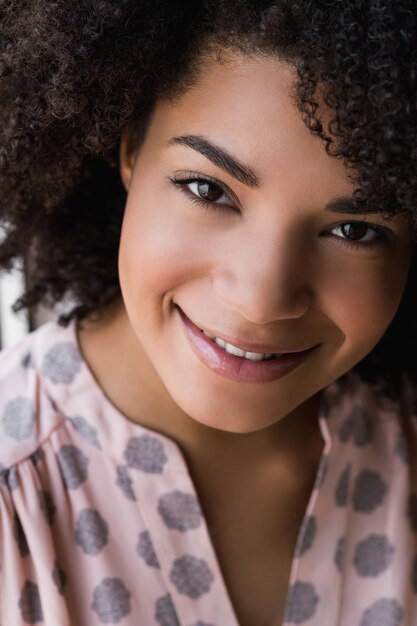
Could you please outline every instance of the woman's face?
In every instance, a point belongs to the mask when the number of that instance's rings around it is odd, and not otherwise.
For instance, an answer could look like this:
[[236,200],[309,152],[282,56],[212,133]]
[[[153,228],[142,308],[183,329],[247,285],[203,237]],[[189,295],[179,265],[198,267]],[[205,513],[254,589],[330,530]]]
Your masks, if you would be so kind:
[[[255,59],[238,54],[225,64],[206,64],[196,85],[175,101],[158,101],[144,142],[137,155],[128,152],[126,141],[122,141],[121,174],[128,193],[119,252],[120,283],[128,318],[138,342],[134,349],[148,360],[178,407],[199,423],[230,432],[253,432],[279,421],[360,361],[378,343],[397,311],[403,293],[414,246],[408,221],[400,217],[388,222],[378,215],[348,214],[348,203],[340,201],[335,212],[336,199],[351,197],[354,188],[341,161],[327,155],[320,140],[310,134],[290,98],[294,69],[272,58]],[[269,352],[265,347],[299,350],[317,346],[298,366],[277,378],[272,361],[255,362],[235,355],[232,364],[222,347],[217,347],[196,328],[196,344],[189,338],[181,311],[196,327],[244,348],[255,346],[251,352]],[[369,226],[351,224],[364,218]]]

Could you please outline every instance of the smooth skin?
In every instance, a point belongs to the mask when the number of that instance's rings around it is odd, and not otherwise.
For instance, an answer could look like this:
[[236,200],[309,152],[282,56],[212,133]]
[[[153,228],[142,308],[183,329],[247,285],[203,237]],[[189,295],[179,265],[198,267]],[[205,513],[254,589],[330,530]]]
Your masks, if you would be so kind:
[[[323,144],[307,130],[291,97],[295,70],[274,58],[251,57],[236,53],[223,58],[223,62],[205,60],[196,84],[174,100],[157,101],[144,143],[136,150],[131,148],[127,132],[121,138],[120,173],[128,194],[119,250],[119,273],[123,300],[110,307],[100,322],[86,321],[79,330],[80,347],[96,378],[112,403],[128,418],[171,437],[183,452],[199,495],[231,598],[242,626],[280,626],[283,617],[289,572],[297,537],[324,444],[317,424],[321,390],[355,365],[377,344],[398,310],[415,246],[407,217],[397,217],[390,222],[377,215],[335,213],[324,208],[338,197],[351,197],[354,187],[341,160],[327,156]],[[255,342],[289,344],[300,349],[322,344],[304,363],[281,379],[266,383],[244,383],[216,374],[201,363],[191,348],[175,305],[179,306],[198,327]],[[172,139],[191,135],[201,137],[224,150],[259,179],[256,186],[235,177],[198,150]],[[392,234],[388,243],[382,243],[375,232],[365,227],[353,232],[360,247],[350,245],[349,223],[364,219]],[[173,180],[197,175],[216,179],[208,187],[191,181],[181,186]],[[213,208],[197,204],[193,198],[210,190]],[[361,242],[381,242],[370,248]]]

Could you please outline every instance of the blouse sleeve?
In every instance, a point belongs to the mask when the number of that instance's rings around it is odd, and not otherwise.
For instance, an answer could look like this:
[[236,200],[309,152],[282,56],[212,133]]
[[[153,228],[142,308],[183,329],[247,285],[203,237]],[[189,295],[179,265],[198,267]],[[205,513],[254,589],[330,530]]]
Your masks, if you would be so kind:
[[65,574],[60,567],[56,557],[56,548],[53,530],[56,507],[46,486],[42,484],[41,475],[36,468],[42,454],[41,448],[28,458],[9,468],[0,467],[0,626],[40,623],[46,626],[71,626],[64,600]]

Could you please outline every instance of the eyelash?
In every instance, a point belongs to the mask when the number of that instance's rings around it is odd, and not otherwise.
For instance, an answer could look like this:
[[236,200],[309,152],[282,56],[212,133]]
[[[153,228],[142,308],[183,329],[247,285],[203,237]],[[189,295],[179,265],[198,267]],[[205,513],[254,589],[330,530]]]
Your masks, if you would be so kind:
[[[209,183],[219,188],[227,198],[234,202],[230,195],[216,179],[199,175],[194,175],[187,177],[173,177],[168,179],[195,204],[202,207],[206,210],[215,212],[218,211],[235,212],[234,208],[229,207],[229,205],[206,200],[197,196],[191,191],[186,186],[192,183]],[[374,248],[380,246],[387,246],[393,238],[393,234],[386,230],[363,220],[356,220],[343,223],[333,226],[331,230],[348,225],[355,225],[364,224],[378,236],[373,242],[357,242],[344,237],[336,236],[341,245],[345,245],[346,247],[358,249],[363,248]]]

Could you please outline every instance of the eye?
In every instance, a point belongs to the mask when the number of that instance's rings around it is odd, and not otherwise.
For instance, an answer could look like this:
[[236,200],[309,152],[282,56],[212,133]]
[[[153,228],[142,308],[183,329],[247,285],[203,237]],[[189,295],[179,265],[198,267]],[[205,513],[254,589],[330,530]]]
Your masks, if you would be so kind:
[[373,224],[369,224],[364,221],[354,221],[352,222],[347,222],[333,227],[329,232],[337,230],[342,231],[342,237],[336,236],[342,245],[355,248],[370,248],[379,246],[388,245],[393,238],[393,234],[388,230]]
[[171,182],[175,185],[195,203],[202,206],[207,209],[212,210],[222,210],[230,208],[230,210],[235,211],[236,200],[232,200],[232,194],[227,192],[216,180],[209,177],[204,177],[200,175],[185,176],[170,178]]
[[228,202],[228,197],[222,189],[217,185],[211,182],[207,181],[197,181],[188,183],[188,189],[197,196],[206,201],[210,202],[214,202],[225,203],[221,201],[223,197]]

